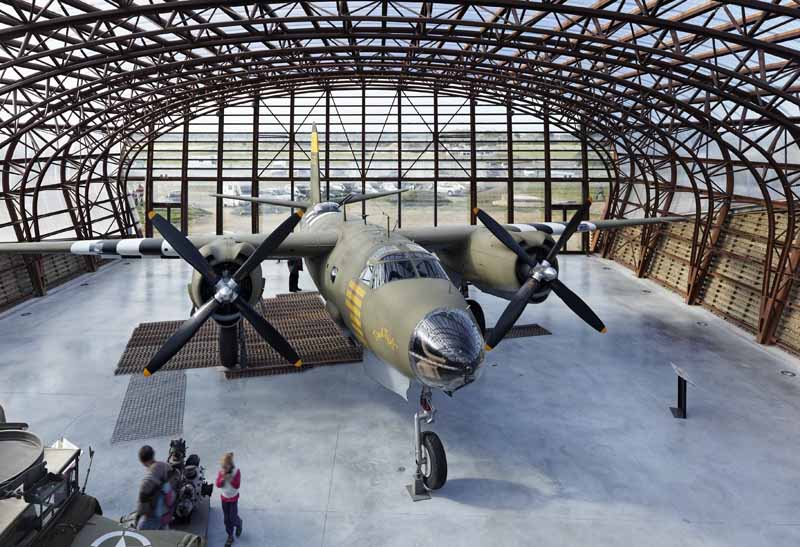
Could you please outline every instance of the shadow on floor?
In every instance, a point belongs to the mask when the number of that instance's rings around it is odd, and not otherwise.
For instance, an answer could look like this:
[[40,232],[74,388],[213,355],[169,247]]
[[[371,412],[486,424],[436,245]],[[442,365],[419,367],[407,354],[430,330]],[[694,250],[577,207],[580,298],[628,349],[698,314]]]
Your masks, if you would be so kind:
[[482,478],[461,478],[448,480],[444,489],[435,493],[435,497],[445,498],[462,504],[489,509],[504,510],[515,510],[530,509],[535,503],[543,501],[543,496],[538,492],[524,485],[514,482],[500,479]]

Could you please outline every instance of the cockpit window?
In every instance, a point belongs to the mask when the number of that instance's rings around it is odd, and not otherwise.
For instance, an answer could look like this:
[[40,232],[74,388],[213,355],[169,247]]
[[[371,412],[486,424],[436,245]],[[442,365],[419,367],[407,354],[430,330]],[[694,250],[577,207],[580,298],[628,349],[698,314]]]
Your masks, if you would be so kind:
[[448,277],[444,270],[437,260],[429,258],[422,260],[415,260],[414,263],[418,273],[421,278],[425,278],[448,279]]
[[372,286],[374,267],[373,265],[368,265],[362,272],[360,276],[361,282],[368,286]]
[[373,266],[372,287],[377,288],[392,281],[404,279],[423,278],[448,279],[447,275],[438,261],[433,256],[423,252],[401,252],[384,255],[378,263]]
[[373,287],[377,287],[389,282],[404,279],[412,279],[416,277],[413,265],[410,260],[394,260],[382,262],[376,265],[376,268]]

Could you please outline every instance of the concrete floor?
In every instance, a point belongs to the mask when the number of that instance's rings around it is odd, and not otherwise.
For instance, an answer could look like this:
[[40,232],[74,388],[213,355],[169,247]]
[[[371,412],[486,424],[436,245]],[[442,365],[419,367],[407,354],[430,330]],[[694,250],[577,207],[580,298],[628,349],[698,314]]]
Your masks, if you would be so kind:
[[[413,463],[411,431],[416,402],[407,403],[366,378],[357,364],[331,367],[288,376],[226,381],[221,371],[189,371],[184,433],[190,446],[213,471],[222,451],[234,450],[244,476],[240,506],[246,532],[237,545],[323,546],[610,545],[797,546],[800,542],[800,470],[796,462],[800,438],[799,379],[781,375],[781,370],[800,372],[797,361],[778,350],[759,347],[748,336],[700,308],[684,306],[676,296],[608,261],[571,255],[562,259],[562,280],[590,303],[607,324],[610,333],[600,336],[578,320],[554,297],[541,306],[529,306],[521,321],[542,323],[554,336],[508,340],[492,353],[483,379],[450,399],[436,395],[439,413],[435,427],[448,449],[449,482],[431,501],[411,503],[405,490]],[[185,290],[189,269],[179,261],[122,262],[84,277],[0,316],[0,399],[10,420],[26,421],[48,442],[62,436],[97,451],[88,490],[100,500],[108,516],[131,511],[142,470],[135,459],[139,443],[109,444],[128,379],[111,374],[133,328],[140,322],[185,317],[190,309]],[[684,368],[699,386],[689,390],[689,420],[674,420],[667,408],[675,402],[675,379],[670,360]],[[268,293],[281,292],[287,285],[286,265],[267,264]],[[217,494],[212,502],[211,546],[224,542]],[[505,303],[477,293],[492,325]],[[168,438],[151,442],[166,457]],[[302,278],[301,287],[311,289],[310,279]]]

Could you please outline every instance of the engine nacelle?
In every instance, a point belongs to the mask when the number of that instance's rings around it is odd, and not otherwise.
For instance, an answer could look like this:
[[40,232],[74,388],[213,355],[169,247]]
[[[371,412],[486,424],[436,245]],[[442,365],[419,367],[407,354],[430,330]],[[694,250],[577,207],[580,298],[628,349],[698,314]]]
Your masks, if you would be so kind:
[[[508,299],[518,290],[526,278],[527,266],[511,251],[490,232],[485,229],[476,229],[462,248],[446,252],[437,253],[445,266],[485,292]],[[534,231],[526,232],[510,232],[513,238],[532,256],[536,256],[538,260],[542,260],[554,244],[553,239],[546,233]],[[531,302],[540,302],[546,298],[550,289],[542,289],[532,295]],[[553,267],[558,268],[557,262]]]
[[[221,277],[232,276],[238,269],[255,250],[253,246],[247,243],[237,242],[231,239],[223,238],[201,247],[199,251],[208,261],[215,273]],[[257,266],[240,284],[240,294],[239,298],[243,298],[255,307],[262,296],[264,285],[261,267]],[[189,295],[194,305],[198,308],[214,296],[216,290],[205,281],[200,274],[195,271],[188,287]],[[216,314],[212,316],[214,320],[223,325],[232,325],[239,320],[238,310],[231,304],[221,305]]]

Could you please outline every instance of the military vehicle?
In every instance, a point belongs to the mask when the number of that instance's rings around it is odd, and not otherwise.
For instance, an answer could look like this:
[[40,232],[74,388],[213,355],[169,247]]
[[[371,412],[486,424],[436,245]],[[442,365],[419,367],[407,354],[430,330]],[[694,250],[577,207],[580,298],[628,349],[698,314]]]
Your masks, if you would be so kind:
[[28,430],[27,424],[6,422],[0,406],[0,547],[202,547],[204,539],[197,535],[178,531],[136,531],[104,516],[99,501],[85,493],[86,483],[80,485],[80,465],[81,449],[63,438],[50,447],[45,447],[39,437]]
[[[145,375],[153,374],[169,361],[210,317],[221,325],[219,347],[222,365],[236,366],[238,348],[235,328],[242,319],[249,321],[266,341],[290,362],[302,367],[300,356],[271,324],[253,309],[265,288],[259,264],[267,258],[304,257],[308,271],[325,300],[328,313],[378,359],[369,359],[368,373],[384,386],[406,398],[412,383],[420,385],[420,410],[414,417],[417,489],[435,490],[444,486],[447,476],[446,454],[437,434],[421,427],[434,421],[433,389],[451,394],[479,379],[486,352],[498,345],[530,303],[542,303],[552,292],[592,328],[605,333],[605,325],[589,306],[558,279],[558,255],[572,234],[610,228],[685,220],[681,217],[585,221],[591,203],[585,203],[569,222],[502,225],[480,209],[473,211],[482,225],[448,226],[391,230],[345,214],[347,204],[402,193],[402,189],[369,194],[350,193],[334,201],[322,201],[319,178],[318,139],[315,127],[311,139],[311,177],[309,201],[215,194],[216,199],[248,201],[295,209],[293,213],[269,235],[241,235],[186,237],[165,219],[151,211],[148,216],[163,238],[56,241],[0,245],[0,253],[62,253],[128,258],[184,258],[194,269],[188,292],[196,311],[160,349],[145,368]],[[492,331],[487,331],[479,303],[466,299],[460,289],[466,282],[510,302]]]

